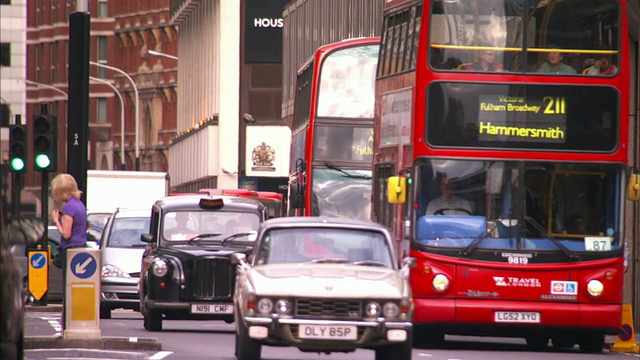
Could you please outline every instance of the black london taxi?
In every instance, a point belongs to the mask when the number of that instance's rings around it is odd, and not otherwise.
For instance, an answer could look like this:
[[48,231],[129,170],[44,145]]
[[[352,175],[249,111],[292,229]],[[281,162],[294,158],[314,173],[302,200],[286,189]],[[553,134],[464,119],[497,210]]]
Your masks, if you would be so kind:
[[142,259],[139,288],[140,292],[140,311],[144,318],[144,328],[150,331],[162,331],[162,320],[222,320],[231,324],[234,320],[233,292],[235,287],[236,267],[231,262],[231,255],[235,253],[250,254],[260,225],[266,218],[266,208],[258,201],[246,198],[223,196],[184,195],[161,198],[152,206],[150,233],[141,235],[141,240],[147,243]]

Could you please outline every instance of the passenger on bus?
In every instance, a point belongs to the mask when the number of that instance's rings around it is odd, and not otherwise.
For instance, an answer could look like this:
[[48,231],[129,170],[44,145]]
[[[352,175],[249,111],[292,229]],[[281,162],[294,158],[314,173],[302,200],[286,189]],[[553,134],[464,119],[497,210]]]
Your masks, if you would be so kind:
[[453,185],[447,178],[447,174],[439,173],[437,177],[441,195],[440,197],[436,198],[428,203],[426,211],[426,215],[472,215],[473,213],[471,203],[466,199],[453,195]]
[[577,72],[570,66],[563,63],[563,57],[561,53],[557,50],[553,50],[547,54],[546,58],[546,62],[541,65],[537,71],[539,73],[564,74],[576,74]]
[[505,72],[503,65],[495,62],[496,56],[496,52],[492,50],[482,50],[478,52],[478,57],[477,61],[472,64],[465,67],[464,70],[469,71],[492,72]]
[[565,223],[566,225],[566,229],[569,234],[587,234],[587,224],[583,217],[579,215],[575,214],[568,217]]

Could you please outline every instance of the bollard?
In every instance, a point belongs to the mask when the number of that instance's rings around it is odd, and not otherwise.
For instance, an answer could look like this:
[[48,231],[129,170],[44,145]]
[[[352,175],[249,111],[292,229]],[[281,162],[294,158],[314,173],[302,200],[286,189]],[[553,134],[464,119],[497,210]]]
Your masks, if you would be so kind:
[[67,250],[66,286],[65,297],[65,325],[63,337],[67,339],[101,339],[101,333],[99,321],[99,315],[101,287],[101,258],[99,249],[81,248],[73,248]]

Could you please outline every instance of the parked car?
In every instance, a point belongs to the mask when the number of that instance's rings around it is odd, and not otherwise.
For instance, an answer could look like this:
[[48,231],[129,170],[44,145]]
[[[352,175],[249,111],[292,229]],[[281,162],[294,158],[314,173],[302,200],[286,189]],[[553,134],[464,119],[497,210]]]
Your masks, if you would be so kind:
[[0,204],[0,277],[3,281],[0,281],[0,321],[0,359],[24,359],[24,322],[23,271],[16,261],[11,251],[11,246],[17,244],[24,244],[30,247],[41,238],[46,226],[44,222],[38,219],[20,219],[7,221],[4,209]]
[[234,322],[233,305],[233,292],[235,284],[235,266],[231,264],[231,255],[235,253],[250,254],[260,223],[266,219],[266,209],[263,204],[253,199],[234,197],[210,197],[203,195],[167,196],[158,200],[152,209],[150,234],[142,235],[141,240],[147,244],[141,265],[140,288],[140,310],[144,318],[144,328],[151,331],[161,331],[163,320],[223,320],[229,323]]
[[117,209],[110,217],[102,233],[101,242],[102,265],[100,319],[111,319],[111,311],[118,308],[131,309],[139,312],[139,290],[140,264],[146,244],[140,241],[141,234],[149,232],[151,209],[129,210],[121,210]]
[[239,265],[237,273],[235,306],[236,332],[235,355],[240,360],[260,359],[262,346],[292,346],[306,352],[350,352],[360,348],[374,349],[376,360],[405,360],[411,358],[413,306],[409,284],[405,275],[416,260],[406,257],[402,270],[398,267],[391,237],[385,227],[369,221],[318,217],[287,217],[267,220],[261,227],[252,256],[241,253],[233,255],[233,262]]

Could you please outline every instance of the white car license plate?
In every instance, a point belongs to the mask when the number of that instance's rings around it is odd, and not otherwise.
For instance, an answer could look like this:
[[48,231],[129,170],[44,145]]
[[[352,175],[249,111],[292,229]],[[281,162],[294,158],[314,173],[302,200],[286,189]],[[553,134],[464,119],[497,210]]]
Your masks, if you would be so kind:
[[198,314],[233,314],[233,304],[191,304],[191,313]]
[[494,312],[494,321],[504,323],[540,323],[540,312],[517,312],[499,311]]
[[304,339],[320,339],[343,340],[357,340],[357,326],[349,325],[305,325],[301,324],[299,327],[299,338]]

